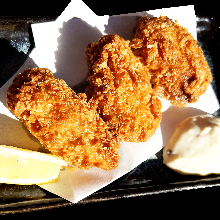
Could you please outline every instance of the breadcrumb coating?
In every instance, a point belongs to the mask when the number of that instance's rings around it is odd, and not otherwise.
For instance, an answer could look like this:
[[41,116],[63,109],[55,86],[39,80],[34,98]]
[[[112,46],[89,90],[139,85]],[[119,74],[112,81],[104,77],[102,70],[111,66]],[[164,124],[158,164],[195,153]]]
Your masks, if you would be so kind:
[[91,109],[87,102],[81,100],[68,86],[63,80],[55,78],[49,70],[42,68],[28,69],[15,77],[12,85],[8,88],[7,99],[8,108],[14,112],[16,116],[20,119],[34,136],[47,148],[54,154],[61,157],[67,162],[81,169],[88,169],[92,167],[102,168],[100,169],[108,170],[116,168],[119,160],[119,155],[117,151],[120,143],[110,133],[107,126],[95,111]]
[[144,58],[143,61],[151,75],[151,82],[153,86],[153,90],[160,96],[170,100],[172,104],[181,107],[187,105],[185,104],[196,102],[203,93],[207,90],[208,86],[212,80],[212,75],[210,69],[201,49],[197,44],[197,42],[186,28],[179,26],[177,22],[173,22],[169,17],[161,16],[162,17],[149,18],[143,17],[138,20],[136,27],[136,32],[133,40],[131,41],[130,46],[134,49],[134,53],[138,56]]
[[124,141],[129,142],[143,142],[148,140],[159,126],[161,119],[161,110],[162,106],[160,101],[154,94],[151,87],[149,74],[146,74],[147,70],[145,66],[140,61],[132,52],[129,46],[129,42],[116,35],[105,35],[99,40],[88,45],[86,49],[86,55],[88,66],[88,79],[89,85],[86,90],[87,97],[91,106],[96,109],[99,114],[109,127],[111,132],[115,136]]

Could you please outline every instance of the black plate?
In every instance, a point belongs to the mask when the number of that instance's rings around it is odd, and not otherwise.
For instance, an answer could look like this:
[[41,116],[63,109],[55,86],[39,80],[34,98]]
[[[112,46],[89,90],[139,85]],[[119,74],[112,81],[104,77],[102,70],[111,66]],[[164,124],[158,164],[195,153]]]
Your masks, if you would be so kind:
[[[162,150],[155,155],[154,159],[148,159],[130,172],[107,186],[88,197],[78,202],[78,204],[95,203],[93,202],[112,200],[121,198],[125,198],[156,194],[167,192],[171,192],[215,186],[220,185],[220,176],[216,175],[211,175],[204,177],[185,175],[180,175],[167,168],[162,162]],[[31,51],[34,47],[34,42],[30,27],[30,23],[54,20],[54,17],[47,17],[43,18],[25,18],[7,21],[0,19],[0,44],[5,50],[0,52],[0,86],[2,86],[20,67],[26,59]],[[31,186],[25,186],[0,184],[0,214],[15,213],[29,211],[55,208],[60,207],[73,206],[75,205],[53,194],[46,191],[35,185]],[[220,75],[216,74],[220,71],[219,59],[220,61],[220,55],[218,51],[220,51],[220,19],[212,17],[197,16],[197,30],[198,44],[202,47],[211,69],[214,77],[212,84],[219,101],[220,95],[220,87],[216,85],[220,80]],[[26,44],[26,48],[24,52],[18,47],[22,44]],[[16,45],[12,46],[9,42],[13,39]],[[214,115],[219,116],[220,109]],[[23,40],[25,36],[26,41]]]

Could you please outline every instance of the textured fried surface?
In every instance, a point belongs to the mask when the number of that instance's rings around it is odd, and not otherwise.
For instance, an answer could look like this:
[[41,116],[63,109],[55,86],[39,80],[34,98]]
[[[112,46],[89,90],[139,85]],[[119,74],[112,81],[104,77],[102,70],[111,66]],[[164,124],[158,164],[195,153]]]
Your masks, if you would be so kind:
[[89,85],[86,91],[90,104],[94,107],[109,127],[111,132],[120,139],[129,142],[135,142],[146,141],[155,131],[158,127],[161,120],[161,102],[152,92],[149,75],[145,74],[147,70],[137,57],[134,56],[129,46],[129,41],[126,41],[116,35],[105,35],[98,41],[88,45],[86,49],[86,54],[88,65],[88,79]]
[[142,17],[137,22],[135,35],[130,45],[134,50],[135,54],[144,58],[144,62],[148,69],[151,75],[151,82],[153,86],[153,90],[159,95],[170,100],[172,104],[180,107],[190,103],[196,102],[201,95],[205,92],[209,84],[212,80],[212,75],[206,60],[203,54],[202,49],[198,46],[196,41],[186,28],[180,26],[167,17],[150,18]]
[[103,121],[95,111],[90,109],[89,105],[78,97],[67,85],[62,79],[56,79],[48,69],[35,68],[26,70],[15,77],[13,84],[8,88],[7,99],[8,108],[13,111],[18,118],[22,121],[32,134],[38,138],[40,142],[54,154],[61,157],[69,163],[79,168],[86,169],[93,167],[103,168],[101,169],[109,170],[117,167],[119,156],[117,152],[119,145],[116,139],[110,133],[107,127]]

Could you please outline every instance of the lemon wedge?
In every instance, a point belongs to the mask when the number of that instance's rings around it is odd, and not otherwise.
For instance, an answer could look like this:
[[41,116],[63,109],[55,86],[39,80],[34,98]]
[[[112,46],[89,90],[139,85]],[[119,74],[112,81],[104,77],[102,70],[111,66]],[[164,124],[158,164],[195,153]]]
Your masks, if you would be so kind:
[[17,184],[23,185],[40,184],[49,182],[57,178],[62,167],[63,166],[67,166],[67,163],[58,157],[51,154],[47,154],[19,148],[4,145],[0,145],[0,183]]

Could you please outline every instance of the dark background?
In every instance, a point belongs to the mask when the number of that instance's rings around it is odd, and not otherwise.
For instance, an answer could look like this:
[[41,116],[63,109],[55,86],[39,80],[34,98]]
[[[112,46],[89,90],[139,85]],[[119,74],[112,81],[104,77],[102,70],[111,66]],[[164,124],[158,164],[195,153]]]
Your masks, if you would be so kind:
[[[86,218],[90,217],[99,218],[105,218],[109,217],[120,218],[148,218],[153,216],[153,218],[160,216],[166,217],[174,216],[177,218],[196,210],[196,213],[202,213],[207,210],[211,213],[217,211],[218,200],[220,193],[220,188],[216,185],[215,187],[193,190],[177,192],[172,192],[138,197],[132,198],[118,199],[110,201],[64,207],[55,209],[41,210],[35,212],[17,213],[8,217],[36,217],[47,216],[51,219],[55,217],[70,218]],[[69,1],[55,1],[21,2],[8,1],[2,5],[0,12],[0,25],[5,24],[20,23],[19,33],[16,37],[17,41],[28,35],[30,45],[27,54],[17,51],[1,34],[0,43],[0,87],[7,81],[9,77],[13,75],[25,61],[34,46],[34,41],[29,24],[41,21],[47,21],[56,19],[67,6]],[[195,9],[196,15],[209,18],[210,22],[204,25],[208,26],[205,31],[201,31],[198,37],[198,41],[202,46],[213,73],[216,85],[220,82],[219,76],[220,66],[220,16],[218,12],[218,1],[214,4],[207,1],[203,3],[195,4]],[[185,2],[182,5],[178,0],[173,4],[168,5],[162,2],[153,4],[149,2],[137,1],[133,2],[125,1],[85,1],[88,6],[98,15],[107,15],[123,14],[159,8],[192,4]],[[219,99],[220,87],[216,86],[216,91]]]

